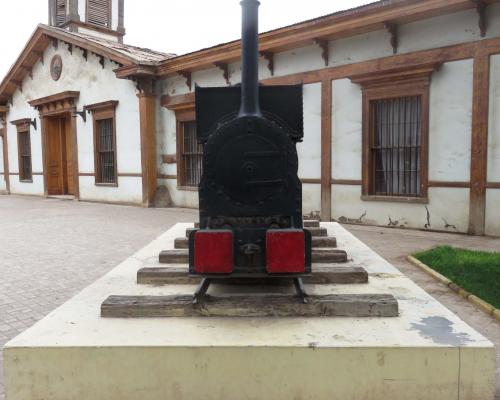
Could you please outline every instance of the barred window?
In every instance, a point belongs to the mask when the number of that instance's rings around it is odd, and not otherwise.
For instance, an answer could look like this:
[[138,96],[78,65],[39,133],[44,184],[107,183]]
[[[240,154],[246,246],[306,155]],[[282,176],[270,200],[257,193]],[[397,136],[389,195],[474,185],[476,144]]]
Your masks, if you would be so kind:
[[30,134],[29,130],[27,131],[19,131],[18,134],[19,173],[20,181],[32,181],[32,166],[31,153]]
[[372,171],[372,195],[391,196],[417,197],[421,195],[421,159],[422,105],[420,96],[401,97],[370,101],[370,114],[372,142],[371,149]]
[[198,144],[196,136],[196,121],[185,121],[178,123],[180,132],[179,139],[181,140],[180,147],[180,153],[181,157],[180,164],[179,182],[180,186],[188,186],[197,187],[200,183],[202,172],[202,145]]
[[97,141],[96,148],[96,183],[102,183],[113,184],[117,182],[116,171],[115,153],[114,122],[113,118],[107,118],[95,121],[97,129],[96,136]]
[[98,185],[111,185],[118,186],[117,173],[116,128],[116,108],[119,101],[112,100],[85,106],[85,111],[90,111],[93,116],[94,142],[95,183]]

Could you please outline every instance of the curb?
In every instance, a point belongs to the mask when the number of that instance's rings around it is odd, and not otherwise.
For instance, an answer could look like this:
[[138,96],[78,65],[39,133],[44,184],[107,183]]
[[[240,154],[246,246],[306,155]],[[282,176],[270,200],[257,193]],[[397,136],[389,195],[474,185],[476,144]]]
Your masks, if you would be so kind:
[[500,322],[500,310],[485,301],[474,295],[468,292],[447,278],[431,268],[414,257],[410,255],[406,257],[408,261],[430,275],[435,279],[439,281],[456,293],[465,299],[484,312],[488,314]]

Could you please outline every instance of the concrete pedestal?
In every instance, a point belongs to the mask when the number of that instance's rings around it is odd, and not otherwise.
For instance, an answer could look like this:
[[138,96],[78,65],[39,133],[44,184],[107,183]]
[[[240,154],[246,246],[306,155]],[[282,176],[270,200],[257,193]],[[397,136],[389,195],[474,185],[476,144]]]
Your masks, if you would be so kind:
[[136,270],[156,263],[160,250],[173,248],[174,238],[183,236],[187,224],[177,225],[42,320],[7,344],[4,351],[5,377],[7,400],[147,400],[170,399],[237,400],[241,399],[388,400],[493,400],[495,357],[493,345],[336,223],[326,223],[330,235],[337,238],[339,248],[347,250],[352,264],[364,267],[369,273],[370,284],[307,286],[309,293],[391,293],[399,300],[400,316],[393,318],[186,318],[110,319],[100,318],[100,304],[110,295],[162,295],[193,292],[195,286],[185,285],[155,287],[136,284]]

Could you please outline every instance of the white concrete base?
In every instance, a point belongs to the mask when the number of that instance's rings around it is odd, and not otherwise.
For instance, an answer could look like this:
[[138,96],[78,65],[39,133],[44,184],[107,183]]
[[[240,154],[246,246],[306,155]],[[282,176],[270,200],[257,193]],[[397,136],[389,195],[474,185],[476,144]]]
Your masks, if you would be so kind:
[[401,315],[395,318],[176,318],[154,319],[100,319],[100,304],[109,294],[156,295],[193,292],[194,286],[150,287],[136,284],[136,271],[143,266],[154,264],[160,250],[173,248],[174,238],[183,236],[186,224],[177,225],[32,327],[7,344],[4,351],[5,377],[7,400],[156,400],[160,399],[219,400],[259,399],[370,400],[493,400],[495,357],[493,345],[337,224],[328,223],[329,234],[338,238],[339,248],[346,249],[354,264],[364,266],[370,274],[370,284],[353,285],[308,286],[310,293],[392,293],[398,298]]

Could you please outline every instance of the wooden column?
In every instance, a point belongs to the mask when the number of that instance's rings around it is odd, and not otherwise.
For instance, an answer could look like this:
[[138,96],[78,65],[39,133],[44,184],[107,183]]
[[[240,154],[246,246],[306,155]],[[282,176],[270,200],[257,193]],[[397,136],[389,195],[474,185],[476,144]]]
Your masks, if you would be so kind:
[[79,173],[78,152],[77,129],[77,119],[78,115],[75,113],[76,109],[73,109],[70,116],[71,120],[70,123],[71,135],[73,143],[72,149],[73,151],[73,166],[74,188],[74,195],[75,199],[80,200],[79,189]]
[[48,187],[47,183],[48,179],[48,173],[47,150],[47,138],[48,124],[47,117],[40,115],[40,123],[41,127],[40,132],[41,132],[42,152],[43,179],[44,189],[44,197],[48,197]]
[[157,186],[156,134],[156,97],[153,92],[153,81],[140,81],[138,94],[139,102],[140,124],[141,150],[142,180],[143,200],[143,207],[153,207]]
[[489,94],[490,56],[480,46],[476,51],[474,58],[472,125],[471,144],[471,178],[469,224],[469,234],[478,235],[485,235],[485,230],[486,187],[487,183],[487,160],[488,138]]
[[332,198],[331,191],[332,163],[332,81],[328,79],[321,82],[321,88],[321,221],[331,221],[332,214],[331,211],[331,202]]
[[7,125],[7,108],[3,106],[0,106],[0,120],[3,124],[2,133],[3,155],[3,167],[4,177],[6,184],[6,192],[10,195],[10,177],[9,172],[8,149]]

